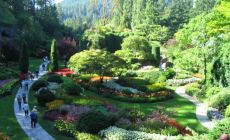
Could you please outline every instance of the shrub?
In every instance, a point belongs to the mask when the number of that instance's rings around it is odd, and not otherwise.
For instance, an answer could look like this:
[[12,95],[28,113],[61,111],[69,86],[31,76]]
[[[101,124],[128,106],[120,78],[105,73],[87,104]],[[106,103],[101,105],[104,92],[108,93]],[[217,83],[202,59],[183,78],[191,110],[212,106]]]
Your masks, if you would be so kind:
[[210,97],[209,101],[209,105],[215,108],[218,108],[220,110],[224,110],[230,103],[230,93],[229,89],[222,89],[219,93]]
[[47,105],[48,109],[51,110],[59,108],[60,106],[64,104],[64,101],[62,100],[53,100],[55,101],[48,102]]
[[101,140],[101,138],[97,136],[90,134],[86,133],[82,133],[78,132],[75,134],[75,138],[78,140]]
[[170,127],[167,127],[163,129],[162,128],[161,134],[166,135],[168,135],[175,136],[180,134],[176,127],[168,126]]
[[63,83],[63,79],[61,78],[62,77],[56,74],[51,74],[50,76],[49,74],[47,81],[52,82],[59,83]]
[[63,120],[56,120],[54,126],[57,131],[62,134],[66,136],[74,136],[76,132],[76,130],[73,124]]
[[125,77],[137,77],[137,76],[136,72],[132,71],[128,71],[125,73]]
[[35,97],[37,97],[38,104],[41,106],[45,106],[46,104],[47,103],[52,101],[55,100],[55,96],[49,89],[45,89],[45,88],[41,90],[40,90],[39,94]]
[[170,69],[166,69],[168,70],[164,72],[164,74],[166,77],[166,79],[172,79],[176,74],[176,73],[172,68],[168,68]]
[[47,87],[48,86],[48,82],[44,80],[38,80],[32,85],[32,89],[35,91],[36,91],[43,87]]
[[80,95],[80,94],[82,91],[81,87],[77,84],[73,83],[66,83],[62,85],[64,86],[63,87],[66,93],[70,95]]
[[147,91],[148,93],[152,93],[164,90],[166,89],[165,85],[166,87],[165,83],[161,82],[162,83],[157,83],[150,85],[147,86]]
[[131,110],[127,110],[127,112],[125,116],[126,116],[130,121],[135,122],[139,119],[144,119],[145,115],[144,112],[139,111],[141,110],[135,109],[129,109]]
[[221,88],[217,87],[209,87],[206,92],[206,96],[209,97],[220,92],[221,90]]
[[225,117],[230,117],[230,105],[228,105],[225,111]]
[[149,72],[146,72],[138,73],[138,77],[145,78],[143,79],[147,80],[151,83],[161,82],[165,82],[166,81],[166,77],[163,73],[162,71],[153,71]]
[[200,85],[197,83],[193,83],[186,86],[186,93],[191,96],[201,96],[202,92]]
[[130,95],[134,93],[132,91],[128,89],[126,89],[122,90],[122,92],[123,94]]
[[225,118],[225,119],[221,121],[218,123],[217,124],[215,128],[211,130],[208,134],[209,139],[211,140],[215,140],[219,139],[219,137],[223,134],[230,134],[230,118]]
[[104,129],[111,125],[109,118],[104,114],[102,112],[93,110],[94,111],[90,111],[82,114],[76,124],[76,128],[81,131],[83,132],[96,133],[103,129]]

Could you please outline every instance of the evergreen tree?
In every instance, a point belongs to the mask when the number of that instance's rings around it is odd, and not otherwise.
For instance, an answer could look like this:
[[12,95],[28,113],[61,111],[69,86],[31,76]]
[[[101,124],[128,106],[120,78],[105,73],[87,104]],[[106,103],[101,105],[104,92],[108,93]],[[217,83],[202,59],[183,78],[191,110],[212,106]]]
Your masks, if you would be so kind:
[[19,64],[19,68],[21,73],[24,74],[28,72],[29,62],[28,52],[27,45],[25,45],[25,41],[24,40],[22,46],[21,50]]
[[146,24],[151,24],[149,25],[155,24],[159,24],[159,20],[157,10],[155,6],[155,4],[153,0],[147,0],[146,4],[145,13],[144,11],[145,19],[146,20],[144,20]]
[[142,23],[143,21],[144,16],[143,16],[141,11],[145,8],[145,0],[137,0],[133,2],[132,18],[132,28]]
[[131,28],[132,13],[133,1],[134,0],[125,0],[123,4],[123,13],[121,19],[121,26],[125,28]]
[[52,41],[50,55],[50,71],[55,72],[53,71],[57,71],[59,66],[58,65],[58,54],[57,50],[56,39],[53,39]]

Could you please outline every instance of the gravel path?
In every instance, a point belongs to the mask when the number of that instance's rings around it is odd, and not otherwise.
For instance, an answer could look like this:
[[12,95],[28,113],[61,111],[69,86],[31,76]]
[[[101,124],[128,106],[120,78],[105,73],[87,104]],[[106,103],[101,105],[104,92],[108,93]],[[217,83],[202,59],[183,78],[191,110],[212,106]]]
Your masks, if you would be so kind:
[[202,125],[208,129],[211,129],[215,127],[215,122],[212,121],[208,118],[207,113],[208,109],[208,105],[206,103],[202,103],[200,102],[196,99],[190,96],[185,93],[185,87],[179,87],[176,89],[176,93],[180,96],[190,101],[196,105],[196,116],[198,120],[199,120]]
[[[38,123],[36,126],[36,128],[31,128],[30,120],[29,116],[28,118],[25,117],[24,112],[23,110],[19,111],[18,105],[16,97],[18,97],[16,96],[23,93],[23,92],[27,94],[28,96],[28,91],[20,87],[15,97],[14,106],[14,110],[16,118],[21,127],[31,140],[54,140],[54,138],[47,133]],[[42,65],[41,63],[39,70],[39,77],[40,77],[46,73],[48,71],[43,71],[42,69]],[[29,85],[29,87],[31,86],[33,82],[37,80],[38,79],[33,79],[35,80],[30,80],[22,81],[25,83],[26,81]],[[48,63],[45,63],[45,64],[47,68]]]

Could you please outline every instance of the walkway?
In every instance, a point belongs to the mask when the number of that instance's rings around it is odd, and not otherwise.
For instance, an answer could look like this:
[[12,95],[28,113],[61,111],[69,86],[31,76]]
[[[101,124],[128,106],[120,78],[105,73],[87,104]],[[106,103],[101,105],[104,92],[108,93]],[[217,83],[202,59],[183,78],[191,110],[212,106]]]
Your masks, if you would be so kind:
[[202,103],[200,102],[196,99],[190,96],[185,93],[185,87],[179,87],[176,89],[176,93],[180,96],[190,101],[196,105],[196,116],[198,120],[199,120],[202,125],[208,129],[211,129],[215,127],[215,122],[212,121],[208,118],[207,113],[208,109],[208,105],[206,103]]
[[[27,91],[23,89],[19,88],[19,89],[15,97],[14,106],[14,110],[16,118],[21,127],[31,140],[54,140],[54,138],[47,133],[38,123],[36,126],[36,128],[31,128],[30,120],[29,116],[28,118],[25,118],[24,111],[19,111],[19,110],[16,97],[24,92],[28,95],[28,91]],[[48,71],[43,71],[42,66],[42,64],[41,63],[39,70],[39,77],[38,79],[47,72]],[[35,80],[27,80],[23,82],[29,82],[29,87],[31,86],[33,82],[37,80],[37,79],[33,79]],[[46,69],[48,64],[48,63],[43,63],[46,65]]]

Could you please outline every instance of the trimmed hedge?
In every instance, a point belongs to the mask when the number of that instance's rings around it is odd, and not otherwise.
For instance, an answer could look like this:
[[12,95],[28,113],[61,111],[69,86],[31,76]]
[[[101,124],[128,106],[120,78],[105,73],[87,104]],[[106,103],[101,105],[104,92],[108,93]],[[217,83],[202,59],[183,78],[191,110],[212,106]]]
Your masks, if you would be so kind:
[[62,86],[67,94],[72,95],[80,95],[81,91],[82,93],[82,87],[81,89],[80,85],[73,83],[64,83]]
[[49,89],[44,89],[46,88],[42,89],[41,90],[36,97],[37,97],[37,101],[40,106],[45,106],[46,104],[47,103],[55,100],[56,97],[55,96]]
[[63,79],[61,78],[62,77],[56,74],[50,74],[47,79],[48,82],[51,82],[60,83],[58,84],[63,83]]
[[44,80],[38,80],[34,83],[33,84],[31,88],[32,90],[36,91],[43,87],[47,87],[48,86],[48,82]]

